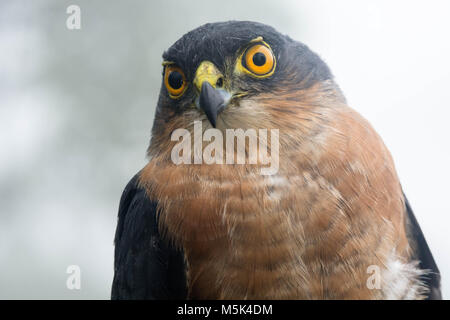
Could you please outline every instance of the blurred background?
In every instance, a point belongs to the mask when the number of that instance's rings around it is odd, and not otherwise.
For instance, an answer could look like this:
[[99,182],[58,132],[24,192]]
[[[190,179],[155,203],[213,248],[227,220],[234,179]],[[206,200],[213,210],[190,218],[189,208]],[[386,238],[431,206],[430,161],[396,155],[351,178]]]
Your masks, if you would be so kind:
[[[450,43],[448,35],[450,28],[450,1],[364,1],[358,0],[324,1],[211,1],[46,1],[1,0],[0,5],[0,299],[108,299],[113,275],[113,242],[119,198],[126,183],[146,162],[145,153],[148,143],[161,80],[161,53],[185,33],[207,22],[230,20],[252,20],[266,23],[308,45],[328,63],[352,107],[369,119],[392,152],[402,183],[442,273],[444,297],[450,298],[450,205],[449,198],[450,128]],[[81,9],[81,30],[70,30],[66,27],[67,7],[76,3]],[[68,265],[78,265],[81,269],[81,290],[68,290],[66,286]]]

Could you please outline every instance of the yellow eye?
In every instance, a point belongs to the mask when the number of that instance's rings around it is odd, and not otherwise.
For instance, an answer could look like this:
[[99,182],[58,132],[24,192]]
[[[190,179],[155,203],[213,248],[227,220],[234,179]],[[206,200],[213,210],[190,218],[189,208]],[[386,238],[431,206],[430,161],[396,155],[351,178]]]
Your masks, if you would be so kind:
[[183,72],[179,67],[171,65],[167,65],[165,70],[164,77],[164,82],[167,89],[169,93],[170,97],[175,99],[180,97],[184,92],[186,88],[186,80],[185,76]]
[[255,75],[260,77],[264,77],[268,76],[272,74],[275,68],[275,58],[271,49],[267,46],[263,44],[255,44],[246,50],[244,54],[242,63],[249,71]]

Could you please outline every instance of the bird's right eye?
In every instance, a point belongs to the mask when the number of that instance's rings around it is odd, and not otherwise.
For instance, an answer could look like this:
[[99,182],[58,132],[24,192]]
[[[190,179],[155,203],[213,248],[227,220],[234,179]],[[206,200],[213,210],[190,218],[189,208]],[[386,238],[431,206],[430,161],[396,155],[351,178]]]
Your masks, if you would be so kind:
[[176,99],[182,96],[187,86],[186,84],[186,80],[185,76],[183,72],[179,67],[171,65],[167,65],[165,70],[164,77],[164,82],[167,89],[171,98]]

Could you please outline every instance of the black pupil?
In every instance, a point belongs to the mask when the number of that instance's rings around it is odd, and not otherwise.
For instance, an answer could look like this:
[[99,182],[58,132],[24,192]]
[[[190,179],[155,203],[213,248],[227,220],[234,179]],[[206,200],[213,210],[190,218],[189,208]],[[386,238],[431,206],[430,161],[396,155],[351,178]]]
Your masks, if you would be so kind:
[[174,89],[178,89],[182,87],[183,83],[183,78],[181,74],[177,71],[174,71],[170,73],[168,77],[168,82],[170,86]]
[[266,57],[263,53],[259,52],[258,52],[254,54],[253,59],[253,63],[257,66],[263,66],[266,62]]

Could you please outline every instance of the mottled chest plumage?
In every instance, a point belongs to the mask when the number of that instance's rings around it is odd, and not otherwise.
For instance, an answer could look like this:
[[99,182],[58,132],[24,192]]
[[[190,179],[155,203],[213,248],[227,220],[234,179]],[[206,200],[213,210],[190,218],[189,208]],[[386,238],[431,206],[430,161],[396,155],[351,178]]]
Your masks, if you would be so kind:
[[[339,157],[349,145],[357,157],[357,145],[335,141],[340,137],[331,135],[323,138],[314,148],[305,144],[302,151],[286,149],[277,175],[265,176],[260,174],[257,166],[241,165],[178,165],[152,160],[144,171],[141,179],[151,197],[159,199],[160,226],[164,233],[184,249],[187,265],[189,296],[193,298],[304,299],[383,298],[387,293],[367,286],[369,266],[378,266],[384,271],[390,260],[407,258],[407,245],[405,235],[397,233],[403,228],[394,228],[402,223],[403,209],[399,184],[387,182],[396,178],[393,168],[384,166],[390,159],[388,154],[362,161],[340,162]],[[336,143],[335,153],[320,154],[317,150]],[[368,130],[368,138],[379,139]],[[352,157],[347,151],[346,157]]]

